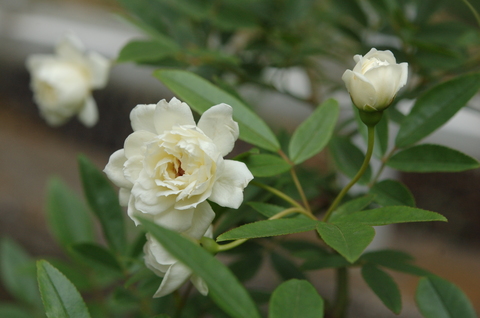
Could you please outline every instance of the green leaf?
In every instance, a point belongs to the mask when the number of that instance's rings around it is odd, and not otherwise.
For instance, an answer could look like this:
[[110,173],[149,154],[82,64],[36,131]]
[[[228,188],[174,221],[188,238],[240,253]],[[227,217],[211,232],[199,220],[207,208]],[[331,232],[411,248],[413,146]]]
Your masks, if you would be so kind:
[[425,137],[443,125],[451,118],[476,94],[480,87],[480,73],[475,73],[459,76],[446,82],[440,84],[434,87],[418,98],[414,106],[402,123],[396,139],[396,146],[402,148],[417,142]]
[[391,263],[399,263],[410,262],[415,259],[410,255],[402,251],[387,249],[385,250],[380,250],[366,253],[362,255],[362,259],[364,259],[370,262],[381,265]]
[[374,200],[379,204],[383,206],[394,206],[403,205],[413,207],[415,207],[415,200],[412,194],[406,186],[402,183],[398,181],[388,179],[377,183],[370,189],[369,193],[374,194],[375,196]]
[[73,284],[58,270],[45,260],[41,260],[37,262],[37,278],[42,299],[47,317],[52,318],[86,318],[90,317],[88,310],[81,296]]
[[414,265],[409,263],[413,261],[413,257],[406,253],[401,251],[391,250],[381,250],[379,251],[369,252],[362,255],[361,259],[370,263],[388,268],[397,271],[417,276],[423,276],[430,275],[430,272]]
[[249,9],[249,8],[245,6],[245,3],[241,3],[234,1],[223,1],[217,4],[217,9],[214,16],[212,18],[211,23],[220,28],[229,31],[236,31],[241,28],[253,28],[257,27],[257,22],[255,17]]
[[437,213],[416,208],[404,206],[389,206],[375,209],[360,211],[352,214],[342,219],[342,221],[355,222],[367,225],[375,226],[392,224],[397,223],[418,222],[441,221],[448,221],[445,217]]
[[284,219],[264,220],[243,225],[224,233],[217,238],[217,241],[221,241],[241,239],[246,239],[264,237],[276,236],[309,231],[315,229],[317,221],[309,219],[289,218],[291,219]]
[[342,205],[335,210],[332,214],[330,218],[330,222],[334,222],[343,218],[344,217],[356,212],[360,211],[367,207],[375,198],[375,195],[366,195],[347,202]]
[[88,261],[93,262],[106,268],[122,273],[122,267],[113,254],[108,250],[99,245],[92,243],[82,243],[78,244],[75,244],[71,246],[72,251],[79,255]]
[[118,195],[109,182],[105,175],[100,171],[84,156],[78,157],[80,172],[83,185],[84,193],[91,208],[99,220],[102,227],[103,233],[110,247],[115,251],[123,253],[126,249],[126,238],[124,222],[124,214],[118,202]]
[[347,223],[343,222],[339,223],[332,223],[318,222],[317,230],[321,237],[325,242],[327,244],[338,252],[343,256],[351,263],[355,262],[359,258],[361,254],[374,238],[375,234],[375,230],[370,226],[357,223]]
[[174,257],[191,269],[192,272],[204,279],[209,289],[209,296],[214,300],[216,304],[232,317],[239,318],[249,317],[254,318],[260,318],[260,315],[252,300],[245,289],[227,268],[212,255],[199,246],[177,233],[159,226],[150,221],[142,219],[141,222],[147,231],[151,233],[156,240]]
[[180,49],[175,42],[166,40],[168,39],[167,37],[165,41],[155,40],[133,41],[130,42],[125,45],[120,52],[116,62],[122,63],[125,62],[152,62],[160,60],[167,57],[171,56],[180,51]]
[[273,133],[263,120],[241,101],[229,94],[197,75],[186,71],[176,70],[159,70],[154,72],[154,76],[158,79],[190,106],[198,112],[202,113],[211,107],[221,103],[225,103],[233,107],[233,118],[238,122],[240,130],[240,139],[241,139],[253,145],[275,152],[279,150],[280,146],[278,141]]
[[[342,137],[333,137],[329,145],[331,153],[333,157],[335,163],[339,170],[344,173],[347,177],[352,178],[355,176],[360,169],[365,158],[365,156],[361,150],[351,142],[348,138]],[[364,184],[368,183],[371,178],[371,173],[372,175],[370,165],[359,181],[360,184]]]
[[247,156],[243,161],[248,167],[252,174],[256,177],[266,177],[275,176],[290,170],[292,166],[279,156],[267,154],[252,154]]
[[417,305],[420,311],[425,318],[455,318],[459,317],[464,318],[476,318],[477,316],[472,305],[464,293],[456,286],[454,284],[443,279],[432,275],[432,276],[421,278],[418,285],[415,297]]
[[313,286],[308,281],[293,279],[283,283],[275,289],[271,297],[269,307],[269,318],[320,318],[324,317],[324,301]]
[[0,303],[0,317],[11,318],[31,318],[33,314],[23,307],[25,306],[18,305],[15,305],[11,303]]
[[362,276],[365,281],[368,285],[380,299],[384,304],[388,308],[395,314],[399,314],[402,308],[401,295],[399,289],[397,285],[391,276],[377,267],[373,265],[367,264],[362,267]]
[[281,212],[287,208],[267,203],[259,202],[248,202],[247,204],[253,208],[256,211],[268,218],[269,218]]
[[[382,158],[385,154],[388,148],[389,136],[389,123],[388,116],[387,112],[384,112],[382,118],[375,127],[374,155],[378,157],[378,158]],[[358,129],[363,138],[366,143],[367,141],[368,135],[367,131],[367,127],[362,121],[359,115],[358,109],[354,106],[351,106],[354,108],[354,112],[358,127]]]
[[328,143],[332,136],[339,114],[338,102],[333,99],[329,99],[317,107],[317,108],[295,131],[289,143],[289,154],[290,158],[294,164],[299,164],[320,152]]
[[51,178],[48,184],[48,195],[46,212],[51,230],[57,241],[65,248],[73,243],[84,242],[91,242],[95,240],[94,235],[92,222],[89,213],[84,204],[59,178]]
[[271,261],[274,268],[283,280],[296,279],[307,279],[303,273],[295,263],[279,254],[274,252],[272,252],[270,256]]
[[317,253],[319,254],[313,255],[306,259],[304,263],[301,265],[301,269],[306,270],[315,270],[329,268],[339,268],[348,266],[351,264],[344,257],[338,254],[325,254]]
[[34,272],[29,270],[34,267],[34,262],[20,246],[11,239],[3,238],[0,242],[0,268],[1,280],[5,288],[12,296],[29,304],[38,304],[40,300]]
[[480,164],[477,160],[461,152],[444,146],[429,144],[423,144],[419,145],[413,146],[397,153],[386,162],[387,165],[398,170],[408,172],[458,172],[478,168]]

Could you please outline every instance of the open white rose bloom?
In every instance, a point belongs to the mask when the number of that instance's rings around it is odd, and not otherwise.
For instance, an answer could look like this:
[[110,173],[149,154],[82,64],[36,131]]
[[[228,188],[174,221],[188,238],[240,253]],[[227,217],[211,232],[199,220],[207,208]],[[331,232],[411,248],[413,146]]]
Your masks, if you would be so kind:
[[68,35],[57,45],[55,55],[44,55],[36,54],[29,57],[26,62],[27,67],[31,75],[31,87],[34,93],[34,99],[39,107],[40,113],[49,125],[56,126],[63,124],[74,115],[78,115],[79,120],[86,126],[90,127],[96,124],[98,120],[98,110],[91,93],[93,89],[104,88],[107,82],[110,66],[110,61],[96,52],[86,52],[81,41],[72,35]]
[[[163,279],[160,286],[153,296],[155,298],[164,296],[169,294],[177,289],[185,283],[189,278],[192,283],[202,295],[208,295],[208,287],[202,278],[192,273],[191,270],[169,254],[150,234],[147,234],[147,241],[144,247],[144,258],[146,266],[157,275],[164,278]],[[199,236],[194,236],[193,238],[198,239],[202,236],[206,236],[212,239],[212,231],[210,226],[207,231],[207,232]]]
[[356,107],[366,112],[381,111],[390,105],[395,97],[400,88],[406,84],[408,75],[408,63],[403,63],[397,64],[394,56],[391,51],[378,51],[373,47],[365,56],[355,55],[354,59],[357,63],[353,70],[346,70],[341,78],[345,83],[352,100]]
[[133,132],[125,141],[124,148],[114,152],[104,170],[107,175],[120,189],[120,203],[128,206],[128,215],[138,224],[136,216],[147,218],[162,226],[191,236],[200,228],[204,233],[214,218],[214,213],[206,199],[225,207],[238,208],[243,200],[243,190],[253,177],[244,163],[222,158],[232,150],[239,133],[238,125],[232,118],[232,109],[229,105],[221,104],[212,107],[203,114],[196,126],[191,110],[188,105],[174,98],[169,102],[162,100],[156,105],[138,105],[132,111],[130,115]]

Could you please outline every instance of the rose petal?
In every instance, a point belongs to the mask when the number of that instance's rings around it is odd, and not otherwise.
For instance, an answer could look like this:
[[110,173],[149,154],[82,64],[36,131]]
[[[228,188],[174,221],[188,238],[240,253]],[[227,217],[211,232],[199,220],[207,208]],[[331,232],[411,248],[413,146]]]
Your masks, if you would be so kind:
[[177,289],[187,281],[191,274],[191,271],[184,265],[180,263],[175,263],[168,269],[164,277],[160,286],[156,292],[153,297],[156,298],[164,296],[169,294]]
[[[175,203],[175,196],[158,196],[155,185],[153,181],[149,179],[135,182],[131,191],[132,194],[135,198],[135,208],[143,213],[146,213],[154,215],[161,213],[168,210],[171,210]],[[141,179],[144,173],[143,170],[139,178]]]
[[145,105],[141,104],[143,105],[138,105],[134,107],[130,114],[131,125],[134,131],[143,130],[150,132],[156,135],[157,134],[154,123],[154,116],[156,105],[152,104]]
[[208,294],[209,290],[207,285],[203,279],[196,275],[192,275],[190,279],[192,283],[200,293],[204,296],[205,296]]
[[123,172],[125,179],[126,179],[132,183],[132,184],[136,182],[143,168],[143,156],[131,156],[124,164],[124,168]]
[[151,255],[155,263],[162,265],[172,265],[179,261],[171,255],[151,234],[147,233],[146,235],[147,241],[144,247],[144,251],[146,255]]
[[215,214],[208,202],[201,202],[194,211],[191,227],[182,233],[195,239],[199,239],[204,236],[207,230],[211,224],[215,216]]
[[240,206],[243,201],[243,190],[253,178],[253,176],[245,164],[241,162],[230,160],[224,160],[224,168],[213,186],[212,193],[209,199],[214,202],[224,207],[237,208]]
[[96,102],[95,101],[92,96],[88,96],[85,101],[85,102],[78,115],[78,117],[79,121],[83,123],[86,127],[90,127],[89,128],[93,126],[98,122],[99,116]]
[[238,124],[232,118],[233,108],[226,104],[220,104],[210,108],[204,112],[199,121],[197,126],[211,139],[217,147],[222,157],[228,154],[234,148],[234,142],[238,139],[239,131]]
[[89,52],[86,58],[86,61],[90,71],[91,77],[91,88],[98,89],[104,88],[108,81],[109,73],[111,64],[109,60],[101,55],[95,52]]
[[374,106],[376,102],[376,92],[374,86],[369,81],[366,77],[359,73],[354,72],[350,70],[346,70],[343,75],[341,79],[345,82],[348,92],[349,92],[354,104],[359,108],[364,109],[366,105]]
[[151,132],[143,130],[135,131],[126,138],[124,146],[125,152],[125,156],[128,158],[136,156],[144,156],[146,147],[146,143],[147,143],[157,136]]
[[389,105],[401,87],[399,82],[403,81],[406,82],[404,74],[404,66],[396,64],[392,65],[382,66],[372,69],[365,74],[369,81],[375,88],[377,98],[376,103],[377,105],[385,107],[385,105]]
[[121,206],[127,206],[130,199],[131,193],[130,189],[122,188],[120,188],[119,191],[119,202]]
[[164,100],[162,100],[157,104],[154,116],[154,123],[157,133],[161,134],[172,129],[176,125],[191,125],[195,126],[195,123],[192,112],[187,104],[180,101],[174,97],[168,103]]
[[168,229],[182,233],[186,231],[192,227],[194,216],[195,209],[183,210],[178,210],[173,208],[171,209],[162,211],[154,216],[154,222]]
[[82,42],[79,38],[74,35],[70,33],[65,36],[56,46],[56,54],[61,57],[72,60],[83,60],[83,53],[85,50],[84,46]]
[[121,149],[114,152],[110,157],[108,162],[103,171],[105,172],[107,176],[113,183],[119,187],[124,188],[130,188],[134,185],[126,179],[125,179],[123,171],[126,158],[124,153],[124,149]]

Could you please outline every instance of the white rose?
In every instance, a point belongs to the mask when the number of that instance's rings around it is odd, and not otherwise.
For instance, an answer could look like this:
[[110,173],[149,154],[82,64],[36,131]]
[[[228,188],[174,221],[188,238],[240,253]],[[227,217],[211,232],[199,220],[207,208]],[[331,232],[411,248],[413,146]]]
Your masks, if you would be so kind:
[[34,93],[34,99],[38,106],[42,117],[52,126],[57,126],[65,123],[68,119],[77,114],[80,121],[89,128],[98,122],[98,112],[96,104],[91,94],[92,89],[103,88],[107,83],[110,64],[109,60],[98,54],[93,52],[86,53],[80,40],[72,35],[68,35],[56,46],[56,55],[32,55],[27,59],[26,64],[31,76],[31,87]]
[[[203,279],[192,273],[190,269],[175,258],[159,243],[149,234],[147,234],[147,241],[144,247],[144,257],[145,265],[157,275],[163,278],[161,284],[156,292],[153,296],[155,298],[164,296],[169,294],[177,289],[185,283],[189,279],[202,295],[208,295],[208,288]],[[210,238],[213,237],[211,228],[211,226],[204,235]],[[200,239],[202,235],[194,237]]]
[[354,59],[357,63],[353,70],[346,70],[341,78],[345,83],[352,100],[356,107],[366,112],[381,111],[388,107],[395,97],[400,88],[406,84],[408,75],[408,63],[397,64],[394,56],[391,51],[378,51],[373,47],[365,56],[355,55]]
[[[238,208],[243,200],[243,190],[253,177],[244,163],[222,158],[232,150],[239,133],[238,126],[232,118],[232,109],[229,105],[221,104],[212,107],[203,114],[196,126],[191,110],[188,105],[174,98],[169,102],[162,100],[156,105],[138,105],[131,111],[130,118],[134,132],[127,137],[123,148],[112,154],[104,170],[107,175],[120,188],[120,202],[128,207],[128,215],[137,223],[136,216],[146,217],[163,226],[179,232],[184,232],[189,235],[189,231],[206,230],[215,216],[207,200],[208,199],[224,207]],[[198,221],[192,223],[193,218]]]

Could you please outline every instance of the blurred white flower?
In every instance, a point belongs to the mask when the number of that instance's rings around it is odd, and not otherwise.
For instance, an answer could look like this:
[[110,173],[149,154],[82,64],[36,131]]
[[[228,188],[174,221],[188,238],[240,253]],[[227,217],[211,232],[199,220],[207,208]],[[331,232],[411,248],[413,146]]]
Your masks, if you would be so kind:
[[[208,288],[204,280],[191,272],[191,270],[180,262],[164,249],[165,248],[149,234],[147,234],[147,241],[144,247],[144,260],[147,267],[157,275],[164,278],[163,279],[160,286],[153,296],[155,298],[164,296],[169,294],[177,289],[185,283],[189,279],[202,295],[208,295]],[[199,236],[192,237],[199,240],[202,236],[213,237],[211,227],[209,227],[206,233]]]
[[96,104],[91,94],[92,90],[106,87],[110,65],[110,61],[96,52],[86,52],[79,39],[70,34],[61,40],[56,47],[55,55],[44,55],[36,54],[28,57],[26,64],[31,76],[31,87],[34,93],[34,100],[38,104],[41,116],[46,120],[49,125],[56,126],[63,124],[74,115],[78,115],[79,120],[87,127],[95,125],[98,120],[98,112]]
[[408,63],[397,64],[394,56],[391,51],[378,51],[373,47],[365,56],[355,55],[354,59],[357,63],[353,70],[346,70],[341,78],[345,83],[352,100],[356,107],[367,112],[381,111],[388,107],[392,102],[400,88],[406,84],[408,75]]
[[238,208],[243,200],[243,190],[253,177],[245,164],[237,161],[222,159],[232,150],[239,133],[238,125],[232,118],[232,109],[229,105],[221,104],[212,107],[203,114],[196,126],[191,110],[188,105],[174,98],[169,102],[162,100],[156,105],[138,105],[131,111],[130,118],[134,132],[127,137],[123,148],[112,154],[104,170],[107,175],[120,189],[120,203],[128,206],[128,214],[137,224],[136,215],[146,217],[167,228],[192,236],[190,232],[205,231],[213,219],[214,213],[206,200],[210,200],[224,207]]

